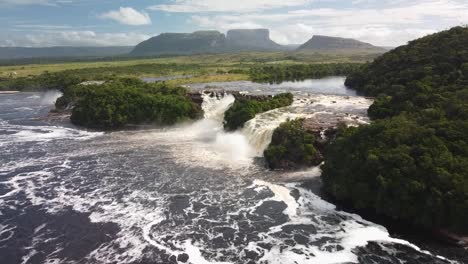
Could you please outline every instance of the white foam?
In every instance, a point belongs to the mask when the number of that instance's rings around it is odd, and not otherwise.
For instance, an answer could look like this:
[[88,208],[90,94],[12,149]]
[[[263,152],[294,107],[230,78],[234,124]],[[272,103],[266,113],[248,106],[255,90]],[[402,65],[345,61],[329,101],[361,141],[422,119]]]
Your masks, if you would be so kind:
[[55,140],[73,139],[74,140],[88,140],[105,134],[101,132],[91,132],[77,129],[55,126],[30,126],[12,125],[3,123],[1,128],[17,132],[9,135],[4,135],[0,136],[0,144],[4,145],[13,143],[18,142],[47,142]]
[[62,96],[62,94],[60,91],[56,90],[50,90],[40,95],[40,104],[43,105],[54,105],[58,98]]
[[184,245],[185,247],[185,252],[188,256],[189,254],[189,259],[190,263],[195,264],[232,264],[229,262],[212,262],[205,259],[202,255],[200,249],[193,244],[191,240],[186,240]]
[[[295,248],[301,250],[305,254],[300,254],[287,250],[282,250],[279,246],[275,246],[262,257],[259,261],[265,261],[272,264],[278,263],[285,264],[304,263],[325,264],[350,263],[358,263],[358,256],[352,251],[358,247],[365,247],[370,241],[401,244],[410,247],[424,254],[431,255],[430,252],[424,251],[407,241],[399,239],[392,238],[384,227],[367,221],[357,215],[344,212],[336,211],[336,206],[325,201],[311,192],[297,186],[298,184],[291,183],[284,186],[279,185],[256,180],[254,183],[259,186],[267,186],[275,195],[274,200],[282,201],[289,207],[284,212],[290,219],[288,223],[273,227],[267,235],[282,232],[282,227],[286,225],[297,224],[312,224],[317,227],[317,223],[311,222],[311,216],[334,214],[339,214],[348,219],[340,223],[340,225],[335,225],[324,222],[318,225],[317,234],[310,234],[311,241],[326,237],[332,238],[338,241],[342,249],[333,252],[314,246],[304,247],[296,244]],[[292,188],[299,190],[301,195],[297,202],[290,194]],[[275,244],[275,238],[270,237],[270,243]],[[437,258],[445,259],[437,255]]]
[[297,216],[297,211],[299,207],[298,203],[296,202],[295,198],[290,195],[291,190],[283,186],[270,183],[260,180],[255,180],[254,183],[255,185],[268,187],[274,194],[275,195],[273,199],[273,200],[280,201],[284,202],[287,206],[287,207],[284,212],[291,218]]

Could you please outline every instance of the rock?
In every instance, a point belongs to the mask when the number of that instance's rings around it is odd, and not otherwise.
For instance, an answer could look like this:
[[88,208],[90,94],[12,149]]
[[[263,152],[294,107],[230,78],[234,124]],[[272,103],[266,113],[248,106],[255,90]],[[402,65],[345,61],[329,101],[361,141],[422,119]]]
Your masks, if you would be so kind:
[[253,260],[257,260],[259,258],[259,254],[257,252],[249,250],[244,250],[244,251],[246,258]]
[[189,258],[188,254],[184,253],[180,254],[179,254],[177,258],[177,262],[178,261],[185,263],[187,262]]

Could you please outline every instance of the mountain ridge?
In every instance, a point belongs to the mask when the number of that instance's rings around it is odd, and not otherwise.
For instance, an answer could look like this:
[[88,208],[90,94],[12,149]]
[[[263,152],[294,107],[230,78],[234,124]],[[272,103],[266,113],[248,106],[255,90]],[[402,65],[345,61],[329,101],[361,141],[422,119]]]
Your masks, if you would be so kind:
[[302,45],[298,44],[294,45],[282,45],[277,43],[270,38],[270,32],[268,29],[260,28],[258,29],[234,29],[230,30],[225,34],[215,30],[203,30],[190,33],[163,33],[148,39],[134,46],[85,47],[62,46],[33,48],[35,47],[0,47],[0,60],[50,58],[106,57],[115,56],[136,56],[181,55],[227,53],[242,52],[273,52],[277,51],[292,52],[346,52],[350,53],[355,52],[383,53],[389,50],[386,48],[378,47],[368,43],[353,39],[315,35],[308,41]]
[[305,43],[300,46],[296,51],[341,51],[345,50],[354,51],[380,51],[384,52],[387,49],[375,46],[369,43],[350,38],[335,37],[329,36],[319,35],[315,35]]
[[4,60],[13,59],[38,58],[79,57],[96,57],[115,56],[128,54],[133,48],[132,46],[110,46],[106,47],[80,46],[56,46],[52,47],[0,47],[0,59],[6,59]]

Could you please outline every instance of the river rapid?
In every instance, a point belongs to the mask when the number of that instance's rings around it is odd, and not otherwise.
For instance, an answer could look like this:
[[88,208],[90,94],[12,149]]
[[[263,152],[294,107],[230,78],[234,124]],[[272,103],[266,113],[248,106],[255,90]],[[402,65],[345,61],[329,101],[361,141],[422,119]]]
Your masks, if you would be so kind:
[[[254,93],[274,93],[289,91],[296,95],[293,106],[275,110],[259,115],[242,130],[232,133],[224,133],[222,129],[223,114],[235,100],[230,94],[204,95],[204,120],[169,128],[106,133],[86,131],[73,126],[69,123],[50,123],[43,120],[60,94],[55,92],[0,95],[0,264],[29,263],[147,263],[240,264],[251,263],[277,264],[374,263],[453,263],[446,259],[431,254],[404,240],[392,238],[384,227],[369,222],[356,215],[340,211],[300,184],[303,179],[315,180],[318,190],[320,172],[319,167],[296,173],[271,172],[265,169],[260,156],[268,144],[274,129],[288,118],[307,117],[323,114],[348,118],[360,123],[367,123],[366,110],[373,101],[358,96],[343,86],[343,77],[275,85],[256,85],[246,82],[223,84],[215,84],[226,89]],[[197,84],[190,88],[201,90],[206,89],[207,84]]]

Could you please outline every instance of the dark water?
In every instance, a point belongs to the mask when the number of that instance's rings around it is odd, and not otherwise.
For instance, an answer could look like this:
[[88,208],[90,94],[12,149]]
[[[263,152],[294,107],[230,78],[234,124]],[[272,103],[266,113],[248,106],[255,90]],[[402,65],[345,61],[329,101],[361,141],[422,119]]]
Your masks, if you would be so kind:
[[50,109],[56,94],[16,94],[0,96],[0,263],[10,264],[23,263],[240,263],[450,263],[421,250],[405,241],[391,238],[385,228],[366,221],[358,216],[340,211],[294,181],[300,175],[312,178],[318,176],[317,169],[300,173],[286,174],[268,172],[255,160],[242,154],[242,134],[207,133],[204,121],[176,128],[106,133],[88,132],[74,128],[71,124],[53,125],[40,120]]

